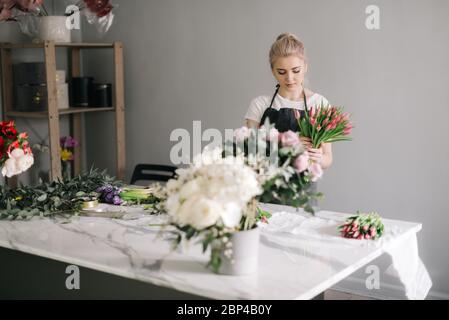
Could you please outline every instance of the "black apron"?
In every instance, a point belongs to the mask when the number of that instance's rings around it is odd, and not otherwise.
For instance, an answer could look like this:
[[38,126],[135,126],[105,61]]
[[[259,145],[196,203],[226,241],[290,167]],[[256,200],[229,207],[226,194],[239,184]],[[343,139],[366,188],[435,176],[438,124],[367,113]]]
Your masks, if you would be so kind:
[[269,123],[275,127],[279,132],[285,132],[290,130],[294,132],[299,132],[300,130],[297,119],[295,115],[295,111],[297,112],[299,111],[301,117],[304,117],[307,110],[307,103],[305,94],[305,90],[303,90],[303,95],[305,110],[298,110],[291,108],[281,108],[278,110],[272,108],[274,101],[279,90],[279,85],[277,85],[277,88],[271,100],[270,106],[266,109],[262,117],[260,122],[260,126],[264,125],[268,118]]
[[[274,101],[279,90],[279,83],[271,100],[270,106],[266,109],[262,117],[260,122],[260,126],[264,125],[267,120],[272,125],[280,132],[285,132],[289,130],[296,132],[300,132],[300,128],[298,122],[298,120],[295,114],[296,109],[290,108],[281,108],[278,110],[272,108]],[[303,89],[303,95],[305,110],[299,110],[301,118],[305,116],[305,112],[308,112],[307,102],[305,92]],[[318,192],[317,183],[313,181],[310,185],[308,190],[315,193]],[[315,212],[319,211],[318,203],[314,198],[309,204],[313,208]]]

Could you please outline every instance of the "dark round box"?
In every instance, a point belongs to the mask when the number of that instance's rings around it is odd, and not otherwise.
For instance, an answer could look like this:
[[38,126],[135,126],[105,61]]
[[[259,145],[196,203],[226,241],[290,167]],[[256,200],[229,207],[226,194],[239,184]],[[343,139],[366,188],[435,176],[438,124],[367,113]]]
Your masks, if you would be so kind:
[[14,94],[15,96],[13,109],[17,111],[43,111],[47,110],[47,87],[44,83],[43,85],[22,85],[14,87]]
[[110,84],[92,83],[90,87],[90,94],[89,105],[92,107],[112,107],[112,85]]
[[71,107],[89,107],[89,91],[93,78],[91,77],[73,77],[70,81],[70,95]]
[[42,62],[29,62],[25,63],[13,64],[13,81],[15,85],[38,85],[46,83],[46,77],[45,64]]

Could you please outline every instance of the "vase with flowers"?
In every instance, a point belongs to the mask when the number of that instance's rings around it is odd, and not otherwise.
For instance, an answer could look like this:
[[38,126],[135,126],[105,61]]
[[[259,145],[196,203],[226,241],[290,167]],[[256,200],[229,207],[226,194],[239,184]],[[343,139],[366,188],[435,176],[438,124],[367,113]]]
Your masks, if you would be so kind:
[[95,25],[101,34],[107,32],[112,24],[114,17],[112,11],[113,7],[109,0],[89,0],[75,1],[70,5],[68,5],[65,11],[62,15],[56,15],[55,10],[50,11],[46,8],[44,0],[0,0],[0,21],[14,21],[18,22],[22,32],[32,37],[37,37],[39,41],[71,42],[71,30],[77,26],[79,27],[79,18],[81,11],[89,23]]
[[62,175],[64,181],[72,180],[72,165],[74,158],[74,148],[78,146],[78,141],[70,136],[60,138],[61,157],[61,161]]
[[264,218],[264,212],[258,209],[256,198],[262,191],[255,172],[249,167],[245,165],[243,158],[230,156],[223,158],[221,149],[206,150],[194,159],[193,163],[189,168],[177,170],[177,178],[168,182],[166,191],[168,196],[165,204],[172,224],[175,228],[174,235],[175,246],[179,245],[182,241],[197,238],[202,245],[203,253],[210,249],[210,259],[208,264],[214,272],[222,274],[237,275],[250,274],[257,271],[258,262],[259,231],[256,224]]

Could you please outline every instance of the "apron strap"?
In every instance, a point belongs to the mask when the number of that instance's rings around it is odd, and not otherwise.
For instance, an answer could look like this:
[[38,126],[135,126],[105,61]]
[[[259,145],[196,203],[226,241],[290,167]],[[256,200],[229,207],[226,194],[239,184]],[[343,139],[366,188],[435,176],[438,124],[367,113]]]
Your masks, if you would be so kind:
[[[276,90],[271,100],[271,102],[269,106],[271,109],[274,102],[276,96],[279,90],[280,86],[278,83],[276,86]],[[308,112],[307,100],[306,99],[305,89],[303,87],[303,97],[305,108],[305,112]]]

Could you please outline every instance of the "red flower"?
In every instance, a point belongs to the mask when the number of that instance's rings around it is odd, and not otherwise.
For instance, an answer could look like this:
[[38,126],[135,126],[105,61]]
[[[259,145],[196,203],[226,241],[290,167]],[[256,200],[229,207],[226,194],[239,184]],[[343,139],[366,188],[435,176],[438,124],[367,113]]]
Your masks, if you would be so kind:
[[18,133],[14,125],[14,121],[10,121],[8,122],[4,122],[0,123],[1,131],[2,136],[8,139],[16,139]]
[[10,153],[11,153],[11,151],[15,149],[20,147],[19,141],[17,140],[15,141],[9,145],[7,152]]
[[87,8],[97,15],[98,17],[102,17],[107,15],[112,11],[113,7],[109,2],[109,0],[83,0],[86,4]]

